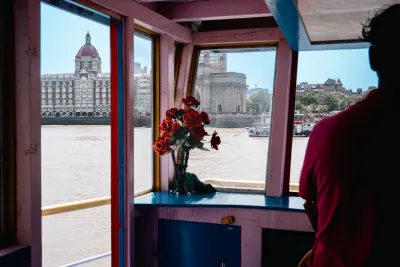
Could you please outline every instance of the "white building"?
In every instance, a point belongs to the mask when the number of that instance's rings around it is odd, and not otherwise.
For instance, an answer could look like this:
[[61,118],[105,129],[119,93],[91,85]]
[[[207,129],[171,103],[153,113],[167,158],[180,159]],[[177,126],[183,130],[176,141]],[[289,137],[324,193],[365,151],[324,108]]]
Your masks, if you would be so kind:
[[50,74],[41,75],[41,103],[42,117],[90,117],[94,116],[101,117],[110,117],[110,73],[101,73],[101,58],[96,48],[91,43],[91,37],[88,32],[85,38],[86,42],[79,50],[75,58],[75,72],[67,74]]

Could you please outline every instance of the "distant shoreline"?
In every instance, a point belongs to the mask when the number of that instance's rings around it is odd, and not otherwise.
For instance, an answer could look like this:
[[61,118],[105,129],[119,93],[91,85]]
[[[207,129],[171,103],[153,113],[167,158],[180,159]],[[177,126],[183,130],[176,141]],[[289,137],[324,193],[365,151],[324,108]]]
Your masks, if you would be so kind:
[[[260,119],[260,115],[234,115],[222,114],[220,115],[210,115],[211,122],[210,127],[223,128],[238,128],[251,127],[256,120]],[[110,117],[41,117],[41,125],[110,125]],[[134,120],[134,127],[151,127],[152,123],[152,116],[137,116]]]

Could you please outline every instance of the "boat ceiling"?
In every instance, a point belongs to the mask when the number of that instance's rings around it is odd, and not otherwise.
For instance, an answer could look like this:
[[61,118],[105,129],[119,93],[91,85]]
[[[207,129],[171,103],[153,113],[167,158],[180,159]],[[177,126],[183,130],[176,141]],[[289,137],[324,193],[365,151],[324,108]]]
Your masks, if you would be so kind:
[[360,42],[360,37],[363,24],[381,8],[391,4],[400,3],[400,0],[135,0],[135,1],[172,20],[189,28],[194,32],[218,31],[222,30],[245,29],[279,27],[285,36],[293,50],[298,51],[330,49],[347,49],[368,47],[368,44]]
[[386,5],[400,3],[400,0],[298,0],[298,9],[311,42],[325,42],[338,41],[357,40],[360,36],[362,28],[362,23],[364,23],[380,9]]

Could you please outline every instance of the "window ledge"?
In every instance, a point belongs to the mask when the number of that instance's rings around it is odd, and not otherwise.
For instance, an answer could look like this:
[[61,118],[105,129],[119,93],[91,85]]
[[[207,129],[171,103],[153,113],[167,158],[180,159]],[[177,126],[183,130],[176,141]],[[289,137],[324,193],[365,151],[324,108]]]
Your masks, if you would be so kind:
[[137,197],[133,200],[136,207],[183,207],[212,208],[235,208],[256,209],[273,210],[297,212],[304,212],[304,206],[303,208],[304,201],[302,198],[294,196],[272,197],[256,194],[232,193],[228,193],[218,192],[214,194],[188,195],[175,195],[168,192],[155,192],[139,197]]

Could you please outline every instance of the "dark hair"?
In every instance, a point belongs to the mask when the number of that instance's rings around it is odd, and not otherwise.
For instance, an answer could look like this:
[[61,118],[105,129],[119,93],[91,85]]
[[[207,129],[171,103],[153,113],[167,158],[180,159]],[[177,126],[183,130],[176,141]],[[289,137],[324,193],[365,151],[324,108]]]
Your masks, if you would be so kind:
[[385,47],[389,46],[394,45],[398,46],[400,38],[398,31],[400,27],[400,4],[395,4],[386,8],[379,10],[372,19],[368,19],[366,23],[363,25],[362,34],[362,38],[365,42],[369,42],[372,46],[377,47]]

